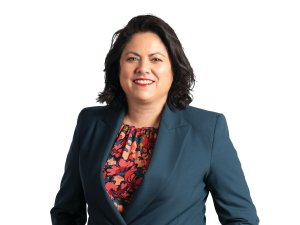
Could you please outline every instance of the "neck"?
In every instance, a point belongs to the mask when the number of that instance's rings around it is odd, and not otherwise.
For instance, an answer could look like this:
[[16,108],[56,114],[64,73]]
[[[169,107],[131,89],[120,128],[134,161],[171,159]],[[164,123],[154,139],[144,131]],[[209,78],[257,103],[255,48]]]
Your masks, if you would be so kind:
[[149,104],[147,105],[128,102],[128,110],[124,118],[124,123],[130,125],[132,125],[136,127],[153,127],[158,128],[162,111],[165,104],[166,103],[156,104]]

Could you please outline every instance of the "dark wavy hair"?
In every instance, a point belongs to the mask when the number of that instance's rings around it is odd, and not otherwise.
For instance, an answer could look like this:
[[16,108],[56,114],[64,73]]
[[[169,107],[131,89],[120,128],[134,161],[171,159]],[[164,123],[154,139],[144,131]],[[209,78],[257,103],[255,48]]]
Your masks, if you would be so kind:
[[105,86],[103,92],[100,92],[96,100],[101,103],[105,102],[110,107],[117,110],[123,107],[127,107],[127,103],[126,96],[120,84],[119,77],[120,66],[119,63],[122,52],[126,45],[134,34],[141,32],[152,32],[158,35],[166,47],[170,58],[173,74],[173,81],[170,89],[168,93],[167,102],[168,106],[173,110],[181,110],[187,107],[192,102],[193,98],[191,92],[195,84],[195,78],[193,70],[185,54],[182,46],[177,36],[172,28],[168,24],[158,17],[151,15],[142,15],[132,18],[124,28],[119,30],[113,35],[110,49],[105,60]]

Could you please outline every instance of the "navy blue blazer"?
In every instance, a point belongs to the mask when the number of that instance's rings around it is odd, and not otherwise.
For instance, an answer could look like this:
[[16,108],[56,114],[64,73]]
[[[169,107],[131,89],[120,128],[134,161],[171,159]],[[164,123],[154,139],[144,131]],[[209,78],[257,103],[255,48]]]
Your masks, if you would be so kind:
[[259,222],[236,151],[229,137],[226,120],[223,114],[209,111],[189,106],[185,110],[172,111],[166,103],[164,107],[150,165],[145,175],[141,186],[134,194],[132,201],[125,209],[124,214],[120,214],[107,194],[105,188],[104,180],[102,176],[102,169],[107,159],[125,115],[125,109],[115,113],[106,106],[89,107],[82,110],[79,115],[73,138],[67,158],[59,192],[57,194],[54,206],[51,210],[52,225],[82,225],[86,223],[88,211],[88,225],[205,225],[205,204],[208,194],[211,193],[220,222],[224,225],[255,225]]

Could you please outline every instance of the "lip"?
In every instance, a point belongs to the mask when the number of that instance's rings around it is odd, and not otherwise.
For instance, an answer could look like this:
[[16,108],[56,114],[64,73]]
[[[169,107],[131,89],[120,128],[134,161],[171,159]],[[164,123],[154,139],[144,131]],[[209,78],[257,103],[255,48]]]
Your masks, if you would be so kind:
[[[142,86],[148,86],[152,85],[155,81],[154,81],[150,79],[141,78],[137,79],[134,79],[133,82],[135,85]],[[143,80],[152,81],[152,83],[148,84],[143,84],[134,82],[137,80]]]
[[147,80],[155,82],[154,81],[154,80],[143,78],[137,78],[139,79],[135,79],[132,81],[139,80]]

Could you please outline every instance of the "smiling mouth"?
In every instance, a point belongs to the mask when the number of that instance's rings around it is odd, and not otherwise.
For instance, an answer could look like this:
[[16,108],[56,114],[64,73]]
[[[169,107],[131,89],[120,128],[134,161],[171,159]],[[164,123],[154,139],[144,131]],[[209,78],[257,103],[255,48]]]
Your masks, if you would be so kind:
[[151,85],[151,84],[155,82],[151,80],[139,79],[137,79],[133,81],[134,83],[138,85],[143,86]]

